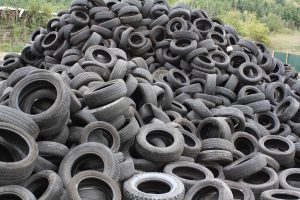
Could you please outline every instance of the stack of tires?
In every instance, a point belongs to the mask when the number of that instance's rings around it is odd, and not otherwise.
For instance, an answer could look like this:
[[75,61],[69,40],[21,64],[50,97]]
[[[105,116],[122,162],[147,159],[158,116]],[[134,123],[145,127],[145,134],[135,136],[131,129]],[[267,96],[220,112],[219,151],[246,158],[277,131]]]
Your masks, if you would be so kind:
[[171,7],[166,0],[74,0],[68,10],[62,10],[50,20],[45,28],[37,28],[31,35],[21,54],[8,53],[0,65],[0,199],[49,200],[109,199],[114,200],[183,200],[210,199],[231,200],[235,199],[256,200],[300,199],[299,167],[300,163],[300,81],[290,65],[284,64],[272,56],[264,44],[240,37],[234,27],[223,23],[221,19],[209,18],[205,11],[180,4]]

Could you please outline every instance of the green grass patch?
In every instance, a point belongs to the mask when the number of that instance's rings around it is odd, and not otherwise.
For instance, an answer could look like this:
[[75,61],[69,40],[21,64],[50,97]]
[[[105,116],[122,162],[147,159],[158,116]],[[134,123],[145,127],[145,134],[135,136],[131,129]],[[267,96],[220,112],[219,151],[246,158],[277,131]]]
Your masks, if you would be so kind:
[[270,43],[269,47],[275,51],[286,52],[300,55],[300,33],[298,32],[290,32],[286,33],[274,33],[270,35]]

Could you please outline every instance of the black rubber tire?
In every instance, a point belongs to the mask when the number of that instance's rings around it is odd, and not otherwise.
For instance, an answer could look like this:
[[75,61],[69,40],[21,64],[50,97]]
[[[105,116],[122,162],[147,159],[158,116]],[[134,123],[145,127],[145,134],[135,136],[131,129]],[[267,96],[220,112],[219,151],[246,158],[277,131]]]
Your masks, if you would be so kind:
[[[259,66],[254,63],[250,62],[245,62],[238,68],[237,75],[242,83],[247,84],[254,85],[259,82],[262,78],[262,70]],[[248,72],[249,74],[246,73],[247,71],[251,71],[252,74],[249,73],[251,72]]]
[[[265,136],[260,139],[259,142],[259,151],[275,159],[280,165],[281,166],[289,167],[293,166],[295,154],[295,145],[289,140],[281,136],[273,135],[268,135],[270,136]],[[271,148],[275,148],[274,147],[280,150],[278,151]],[[275,146],[273,145],[276,144]]]
[[241,183],[228,180],[226,180],[224,181],[231,190],[234,199],[252,200],[256,200],[255,199],[254,195],[251,189],[246,185]]
[[255,199],[259,199],[261,195],[261,193],[267,190],[272,189],[278,189],[279,187],[279,181],[277,173],[271,168],[265,167],[264,169],[257,173],[245,178],[246,179],[241,180],[240,182],[247,185],[249,187],[250,187],[253,192],[255,196]]
[[112,152],[116,152],[119,150],[120,146],[120,137],[117,131],[112,125],[105,122],[98,121],[89,124],[82,130],[80,138],[80,144],[91,142],[98,142],[103,144],[109,148],[110,148]]
[[292,199],[300,199],[300,192],[291,190],[283,189],[272,189],[270,190],[269,190],[262,192],[260,199],[263,200],[275,200]]
[[23,187],[16,185],[6,185],[8,186],[4,186],[0,187],[0,198],[5,200],[12,199],[12,200],[14,199],[31,200],[36,200],[36,197],[27,189]]
[[233,155],[230,151],[222,150],[204,150],[206,151],[201,151],[198,155],[196,159],[196,161],[207,162],[214,162],[219,163],[224,165],[225,164],[231,163],[233,160]]
[[[184,196],[184,191],[185,191],[183,183],[177,178],[168,174],[158,173],[145,173],[143,174],[138,174],[132,177],[124,183],[123,190],[124,200],[131,200],[135,199],[146,200],[183,200]],[[157,191],[154,193],[149,191]],[[139,185],[145,185],[143,187]]]
[[212,112],[212,113],[214,117],[226,117],[230,119],[234,125],[234,131],[243,131],[245,128],[245,122],[246,120],[244,115],[239,109],[227,107],[223,107],[225,108],[215,109]]
[[[93,142],[83,144],[79,145],[70,150],[70,151],[64,158],[60,166],[59,170],[59,174],[62,179],[65,189],[69,183],[74,175],[76,175],[76,172],[78,173],[78,167],[82,167],[86,164],[88,169],[92,169],[96,170],[100,167],[103,167],[102,172],[110,177],[115,180],[118,178],[119,172],[118,164],[114,158],[112,151],[107,147],[102,144]],[[91,155],[97,156],[100,162],[95,163],[95,158]],[[79,161],[80,157],[83,160]],[[75,169],[76,171],[72,171]]]
[[235,148],[237,150],[241,152],[246,155],[248,155],[250,154],[258,151],[258,140],[252,135],[246,132],[235,132],[232,136],[231,141]]
[[163,172],[177,177],[184,185],[186,190],[187,190],[197,183],[199,181],[207,179],[211,179],[214,177],[213,176],[212,172],[205,167],[201,165],[195,163],[184,161],[178,161],[176,162],[170,163],[165,166]]
[[66,194],[67,199],[77,200],[81,200],[83,196],[89,199],[92,198],[108,198],[112,200],[117,200],[122,199],[122,196],[121,191],[116,181],[115,182],[112,178],[105,174],[95,171],[83,171],[74,176],[70,182],[70,183],[67,188],[66,186],[66,191],[65,196]]
[[62,144],[57,142],[47,141],[42,141],[38,142],[39,155],[44,158],[51,162],[57,166],[59,166],[61,162],[64,157],[69,152],[69,148]]
[[29,134],[35,139],[37,138],[40,131],[40,130],[37,124],[28,116],[22,112],[20,111],[6,106],[0,105],[0,120],[1,122],[5,122],[19,127],[26,131]]
[[184,146],[184,150],[182,154],[182,156],[185,156],[194,158],[198,155],[202,148],[202,146],[201,141],[197,138],[195,134],[190,132],[183,129],[179,129],[181,132],[184,138],[184,142],[185,142]]
[[223,180],[225,179],[225,176],[223,172],[223,167],[220,165],[216,163],[204,162],[198,162],[199,164],[204,166],[208,169],[213,173],[214,177],[215,178]]
[[135,168],[138,170],[143,170],[141,171],[150,172],[159,169],[163,164],[164,163],[155,162],[145,159],[136,151],[135,146],[135,140],[133,139],[124,144],[122,151],[123,152],[125,157],[127,158],[131,158],[133,160]]
[[[231,135],[231,131],[230,127],[223,117],[212,117],[204,119],[198,127],[196,133],[197,137],[202,140],[212,138],[221,138],[225,139],[230,140]],[[216,130],[217,128],[217,132]]]
[[269,112],[264,112],[258,113],[254,115],[254,120],[259,124],[260,124],[266,128],[271,135],[273,135],[277,133],[279,131],[280,127],[280,122],[276,115],[272,112],[268,111]]
[[62,196],[63,190],[63,183],[59,175],[54,172],[49,170],[45,170],[40,172],[33,175],[27,179],[23,186],[33,193],[37,199],[42,199],[47,200],[58,199]]
[[[103,65],[109,69],[111,69],[117,61],[117,58],[113,51],[112,51],[108,48],[98,45],[94,45],[96,46],[92,46],[86,50],[85,55],[85,60],[90,61],[94,61],[99,63]],[[96,58],[95,59],[94,55],[100,54],[102,53],[105,57],[109,56],[109,62],[102,62]]]
[[[24,99],[27,95],[45,86],[45,84],[50,87],[55,88],[56,92],[56,97],[55,101],[50,108],[38,114],[34,115],[30,114],[31,113],[25,114],[37,123],[41,130],[40,135],[45,136],[50,136],[58,132],[52,131],[55,126],[51,129],[52,126],[56,124],[65,117],[69,109],[65,109],[70,107],[70,97],[68,93],[62,80],[53,74],[49,73],[34,73],[34,74],[27,76],[18,82],[13,89],[10,96],[9,103],[10,106],[20,111],[20,104]],[[41,83],[43,84],[36,84]]]
[[218,196],[214,198],[217,200],[233,200],[233,195],[230,189],[222,180],[218,179],[208,179],[206,180],[200,181],[193,186],[192,188],[187,191],[185,198],[185,200],[202,199],[200,198],[207,199],[205,198],[210,199],[213,197],[216,191],[218,194]]
[[[100,82],[92,87],[84,94],[84,98],[87,105],[91,109],[103,106],[112,102],[120,98],[125,96],[127,92],[127,88],[125,83],[122,79],[118,79],[116,80],[105,82]],[[101,101],[98,100],[101,98]]]
[[300,186],[298,180],[298,179],[300,172],[299,168],[288,168],[290,169],[286,169],[280,172],[279,177],[279,179],[280,187],[287,190],[291,190],[295,191],[300,192]]
[[134,106],[135,108],[135,104],[132,100],[132,99],[125,97],[123,97],[106,105],[98,108],[92,109],[90,109],[90,112],[100,121],[111,121],[120,115],[124,114],[128,110],[130,106]]
[[281,122],[286,122],[293,118],[296,114],[297,113],[300,106],[299,102],[297,100],[290,96],[289,96],[283,100],[275,107],[274,112],[280,121]]
[[201,149],[202,151],[209,150],[225,150],[231,152],[233,152],[235,148],[232,142],[224,139],[218,138],[208,138],[210,139],[205,139],[201,141],[202,149]]
[[239,180],[254,174],[262,170],[267,164],[265,157],[260,153],[252,153],[233,162],[225,167],[224,166],[224,171],[225,177],[229,179],[230,180]]
[[[0,122],[0,127],[1,131],[0,136],[10,144],[13,146],[12,154],[8,153],[10,151],[5,146],[2,155],[4,157],[2,162],[0,162],[0,185],[2,186],[7,185],[20,184],[24,182],[31,174],[38,156],[38,147],[35,141],[32,136],[30,136],[27,132],[20,128],[14,125],[2,122]],[[14,152],[21,156],[18,158],[12,156]]]
[[[180,131],[168,125],[162,126],[159,124],[151,124],[142,126],[136,138],[136,150],[143,156],[147,159],[157,162],[168,162],[177,160],[182,153],[184,149],[184,139]],[[155,137],[162,138],[168,144],[166,148],[161,148],[151,145],[147,139],[151,137],[151,134],[155,139]]]

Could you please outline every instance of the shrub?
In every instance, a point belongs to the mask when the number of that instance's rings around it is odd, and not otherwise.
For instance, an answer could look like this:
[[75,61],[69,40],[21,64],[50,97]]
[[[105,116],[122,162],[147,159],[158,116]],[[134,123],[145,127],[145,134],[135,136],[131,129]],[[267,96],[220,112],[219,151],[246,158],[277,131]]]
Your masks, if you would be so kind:
[[282,20],[281,17],[272,13],[270,13],[266,18],[264,21],[265,21],[270,31],[275,32],[281,32],[282,28],[283,30],[284,25]]

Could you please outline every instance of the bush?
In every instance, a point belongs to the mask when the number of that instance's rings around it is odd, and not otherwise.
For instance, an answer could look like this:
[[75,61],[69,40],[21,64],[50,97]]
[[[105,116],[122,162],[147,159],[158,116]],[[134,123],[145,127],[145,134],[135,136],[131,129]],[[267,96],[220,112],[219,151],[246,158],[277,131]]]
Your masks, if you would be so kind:
[[220,19],[223,19],[225,23],[233,25],[242,36],[251,38],[251,39],[268,44],[269,42],[269,36],[268,38],[269,30],[267,26],[267,25],[259,21],[255,13],[249,12],[245,12],[241,13],[240,11],[234,10],[222,14]]
[[284,27],[283,21],[282,21],[281,17],[272,13],[270,13],[266,18],[264,21],[265,21],[270,31],[275,32],[281,32],[281,31]]

